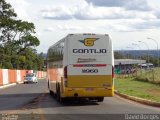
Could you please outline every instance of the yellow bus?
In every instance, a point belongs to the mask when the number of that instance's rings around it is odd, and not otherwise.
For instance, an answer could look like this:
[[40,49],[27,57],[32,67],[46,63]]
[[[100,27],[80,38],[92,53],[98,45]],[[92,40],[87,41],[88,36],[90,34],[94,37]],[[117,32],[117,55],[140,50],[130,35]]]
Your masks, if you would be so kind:
[[65,99],[70,98],[86,98],[89,100],[96,100],[101,103],[104,99],[104,97],[109,97],[114,96],[114,58],[112,46],[112,42],[108,34],[69,34],[64,38],[60,40],[49,48],[47,54],[47,74],[48,88],[51,94],[55,94],[58,101],[65,101]]

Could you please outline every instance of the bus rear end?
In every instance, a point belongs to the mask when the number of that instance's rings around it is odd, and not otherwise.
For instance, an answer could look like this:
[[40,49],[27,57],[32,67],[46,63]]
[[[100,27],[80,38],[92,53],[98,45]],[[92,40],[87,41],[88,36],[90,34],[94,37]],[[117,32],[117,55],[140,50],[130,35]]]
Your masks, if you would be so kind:
[[114,95],[114,90],[113,79],[114,73],[113,56],[112,43],[108,35],[103,35],[83,34],[77,34],[73,35],[69,35],[67,38],[67,43],[68,51],[65,53],[68,53],[64,64],[65,65],[64,72],[64,81],[65,79],[63,97],[83,97],[92,99],[96,99],[99,101],[103,101],[104,96],[105,97],[109,97]]

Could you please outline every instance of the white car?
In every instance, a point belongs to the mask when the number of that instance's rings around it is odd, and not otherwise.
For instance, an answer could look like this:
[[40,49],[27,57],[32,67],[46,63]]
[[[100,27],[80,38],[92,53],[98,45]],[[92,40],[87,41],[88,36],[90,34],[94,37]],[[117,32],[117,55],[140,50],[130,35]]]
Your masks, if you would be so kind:
[[38,83],[37,77],[35,73],[30,73],[26,74],[26,76],[24,78],[24,84],[29,83]]

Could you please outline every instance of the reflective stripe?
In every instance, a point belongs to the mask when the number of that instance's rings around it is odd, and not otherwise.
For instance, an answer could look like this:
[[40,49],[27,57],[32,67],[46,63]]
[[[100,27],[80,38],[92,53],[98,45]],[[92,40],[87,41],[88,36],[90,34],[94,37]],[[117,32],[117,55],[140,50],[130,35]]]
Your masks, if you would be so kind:
[[74,64],[73,67],[106,67],[108,65],[106,64]]

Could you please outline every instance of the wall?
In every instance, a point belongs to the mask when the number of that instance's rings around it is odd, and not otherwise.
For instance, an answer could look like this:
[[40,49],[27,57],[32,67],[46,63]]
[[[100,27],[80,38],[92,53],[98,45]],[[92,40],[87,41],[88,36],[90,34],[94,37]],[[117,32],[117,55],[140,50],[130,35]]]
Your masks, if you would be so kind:
[[[0,86],[7,85],[9,84],[23,82],[24,80],[24,76],[28,73],[33,73],[33,70],[16,70],[4,69],[0,69]],[[46,76],[46,72],[42,71],[38,71],[36,72],[37,74],[37,78],[45,78]]]

